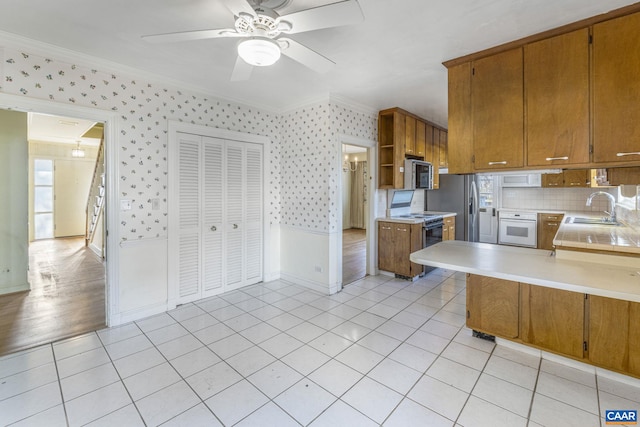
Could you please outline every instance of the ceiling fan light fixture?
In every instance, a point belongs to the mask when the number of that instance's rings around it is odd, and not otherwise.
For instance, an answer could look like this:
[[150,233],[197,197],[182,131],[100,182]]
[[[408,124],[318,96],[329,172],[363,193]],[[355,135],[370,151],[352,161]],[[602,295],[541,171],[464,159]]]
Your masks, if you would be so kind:
[[238,54],[244,61],[253,66],[268,66],[272,65],[279,60],[281,53],[280,47],[277,42],[265,37],[251,37],[239,43],[237,48]]

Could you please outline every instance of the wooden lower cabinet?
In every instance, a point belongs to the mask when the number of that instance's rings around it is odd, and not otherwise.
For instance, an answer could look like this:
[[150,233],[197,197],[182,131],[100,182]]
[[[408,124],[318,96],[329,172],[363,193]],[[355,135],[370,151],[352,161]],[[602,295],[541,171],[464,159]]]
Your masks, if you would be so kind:
[[451,216],[453,217],[447,217],[443,219],[444,224],[443,225],[443,235],[442,239],[443,241],[448,240],[455,240],[455,230],[456,232],[455,225],[455,217]]
[[471,274],[467,274],[466,302],[467,306],[467,317],[466,324],[469,328],[586,362],[594,365],[640,378],[640,303],[614,299]]
[[505,338],[517,338],[519,334],[519,283],[485,276],[467,274],[466,298],[467,312],[467,318],[466,323],[469,328]]
[[388,271],[406,277],[415,277],[423,272],[423,265],[410,262],[410,254],[422,248],[422,223],[415,224],[380,221],[378,224],[378,269]]
[[584,358],[584,352],[585,294],[527,284],[520,284],[520,311],[521,315],[520,334],[522,341],[547,350],[577,358]]
[[537,239],[537,249],[554,250],[553,240],[565,215],[561,214],[539,213],[538,216]]
[[394,267],[394,231],[393,227],[394,223],[388,222],[378,222],[378,269],[386,271],[393,271]]
[[588,359],[592,363],[605,368],[640,376],[640,327],[640,303],[590,295],[589,299]]

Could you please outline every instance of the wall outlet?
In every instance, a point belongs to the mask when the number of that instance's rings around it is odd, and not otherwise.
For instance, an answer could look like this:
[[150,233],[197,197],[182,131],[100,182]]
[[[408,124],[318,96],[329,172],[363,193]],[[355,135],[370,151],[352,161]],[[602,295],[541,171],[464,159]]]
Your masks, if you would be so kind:
[[159,198],[155,198],[151,199],[152,206],[152,210],[159,210],[160,208],[160,202]]
[[121,209],[122,211],[131,210],[132,207],[131,202],[130,200],[121,199]]
[[323,268],[320,266],[315,266],[315,272],[321,273],[323,272]]

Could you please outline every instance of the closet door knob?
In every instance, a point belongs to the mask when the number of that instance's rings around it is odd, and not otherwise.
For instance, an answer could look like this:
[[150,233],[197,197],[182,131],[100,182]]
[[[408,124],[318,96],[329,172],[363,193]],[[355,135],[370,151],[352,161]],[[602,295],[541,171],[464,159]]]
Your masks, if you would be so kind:
[[238,225],[237,224],[233,224],[233,228],[236,229],[238,228]]
[[215,225],[213,226],[211,226],[210,230],[212,231],[216,231],[217,229]]

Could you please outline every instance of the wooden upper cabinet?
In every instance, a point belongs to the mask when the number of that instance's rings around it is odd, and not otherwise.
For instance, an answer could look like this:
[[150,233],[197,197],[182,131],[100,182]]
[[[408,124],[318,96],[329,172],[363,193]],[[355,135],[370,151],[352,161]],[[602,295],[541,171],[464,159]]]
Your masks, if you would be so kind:
[[439,159],[439,167],[446,168],[448,167],[448,132],[441,130],[439,140],[439,154],[440,152]]
[[640,13],[636,13],[593,25],[593,56],[592,60],[593,74],[593,162],[640,162],[640,154],[640,80],[639,76],[640,64]]
[[415,153],[416,141],[416,118],[409,116],[404,116],[405,124],[405,155],[409,155],[413,156],[417,154]]
[[404,174],[400,169],[404,168],[405,152],[405,115],[393,109],[380,111],[378,117],[378,188],[384,189],[397,188],[404,188]]
[[607,179],[610,185],[616,186],[621,185],[640,185],[640,167],[626,167],[624,168],[611,168],[607,169]]
[[541,181],[541,187],[555,188],[564,187],[564,177],[563,173],[558,173],[556,174],[542,174]]
[[467,62],[448,68],[448,165],[449,173],[471,173],[474,171],[472,162],[473,150],[473,130],[471,116],[471,63]]
[[476,170],[496,170],[524,167],[524,128],[523,69],[523,51],[521,47],[473,61],[471,95],[473,130],[473,153],[475,157],[474,166]]
[[433,176],[433,189],[439,189],[439,168],[438,170],[440,152],[439,151],[439,134],[440,130],[436,128],[429,124],[426,124],[425,140],[426,150],[425,161],[432,163],[434,165]]
[[577,169],[575,170],[567,170],[563,171],[564,185],[566,187],[590,187],[591,180],[590,171],[589,169]]
[[553,166],[589,163],[589,29],[585,28],[529,44],[524,46],[524,84],[526,95],[526,110],[527,166]]
[[421,121],[416,121],[415,138],[415,155],[424,158],[427,162],[426,157],[426,128],[427,126],[425,122]]

